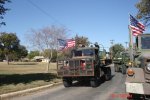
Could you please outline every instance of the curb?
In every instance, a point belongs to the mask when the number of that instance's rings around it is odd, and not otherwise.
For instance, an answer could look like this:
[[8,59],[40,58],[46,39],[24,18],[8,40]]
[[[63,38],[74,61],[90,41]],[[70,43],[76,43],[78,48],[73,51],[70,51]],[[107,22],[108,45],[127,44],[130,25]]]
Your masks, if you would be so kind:
[[57,83],[51,84],[43,86],[41,86],[29,89],[18,91],[5,94],[0,95],[0,100],[1,100],[12,97],[23,94],[33,92],[44,89],[51,87],[55,85],[58,85],[62,83],[63,82],[59,82]]

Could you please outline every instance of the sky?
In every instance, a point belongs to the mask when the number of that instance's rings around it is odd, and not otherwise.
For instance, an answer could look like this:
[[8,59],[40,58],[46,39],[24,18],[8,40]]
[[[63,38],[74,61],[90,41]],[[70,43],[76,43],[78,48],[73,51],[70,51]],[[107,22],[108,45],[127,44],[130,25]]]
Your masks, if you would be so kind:
[[128,28],[129,22],[129,14],[135,16],[138,12],[135,6],[135,4],[140,1],[138,0],[10,0],[13,2],[9,3],[8,2],[5,6],[11,9],[12,10],[8,11],[4,17],[4,21],[6,22],[6,26],[4,26],[0,27],[0,32],[11,32],[16,33],[18,37],[21,41],[21,44],[26,46],[29,50],[30,49],[27,43],[26,34],[27,33],[32,29],[37,29],[35,30],[41,29],[45,27],[53,25],[60,26],[64,26],[68,29],[70,30],[69,33],[69,38],[70,38],[74,37],[77,33],[79,36],[83,36],[88,37],[89,41],[93,43],[97,42],[105,47],[106,47],[106,51],[111,45],[110,40],[114,40],[114,43],[120,43],[125,46],[125,42],[129,42],[129,32]]

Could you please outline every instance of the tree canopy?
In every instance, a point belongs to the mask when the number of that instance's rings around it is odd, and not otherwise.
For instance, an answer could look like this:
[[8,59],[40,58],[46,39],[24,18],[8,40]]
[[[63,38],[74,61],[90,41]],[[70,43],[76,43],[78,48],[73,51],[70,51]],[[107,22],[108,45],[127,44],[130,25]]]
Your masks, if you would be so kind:
[[46,53],[48,53],[47,56],[51,61],[51,59],[53,56],[53,50],[57,48],[57,39],[63,39],[65,40],[67,36],[67,29],[63,27],[60,27],[54,26],[53,25],[49,27],[45,27],[41,29],[37,30],[32,29],[30,32],[30,34],[27,34],[27,38],[32,46],[32,47],[36,47],[37,50],[45,52],[43,51],[48,50],[49,50],[51,51]]
[[110,49],[110,50],[112,54],[113,59],[114,57],[117,58],[121,55],[119,54],[125,50],[125,49],[122,44],[117,44],[113,45]]
[[76,41],[76,46],[79,47],[81,45],[89,46],[90,43],[87,37],[81,36],[76,35],[75,39]]
[[0,43],[1,51],[2,51],[6,54],[7,54],[13,50],[16,50],[18,47],[20,41],[16,35],[15,33],[7,33],[4,32],[0,33]]
[[[20,59],[18,58],[25,57],[26,56],[28,52],[24,46],[22,45],[20,45],[20,41],[16,34],[14,33],[9,33],[4,32],[0,33],[0,54],[5,56],[5,57],[8,62],[9,65],[9,61],[10,59],[8,58],[15,58]],[[9,57],[11,56],[16,56],[14,57]]]
[[[5,2],[10,2],[10,0],[0,0],[0,20],[3,20],[4,18],[4,14],[5,16],[6,11],[10,10],[9,9],[3,6],[7,3]],[[5,22],[1,21],[0,22],[0,26],[3,25],[5,25]]]
[[39,56],[40,54],[40,52],[36,50],[37,51],[30,51],[29,55],[28,53],[28,58],[31,59],[32,59],[36,56]]
[[[52,55],[53,55],[51,59],[52,62],[56,62],[57,56],[57,50],[53,49],[52,51]],[[42,55],[46,58],[50,57],[49,56],[50,53],[51,55],[51,50],[49,49],[45,49],[42,53]]]
[[23,58],[27,56],[28,55],[28,51],[25,46],[21,45],[18,45],[18,47],[16,51],[15,50],[16,54],[16,56],[19,60],[19,58]]
[[41,50],[44,51],[46,49],[53,49],[57,48],[57,39],[64,39],[65,41],[66,37],[67,29],[66,29],[63,27],[59,27],[52,25],[52,26],[41,28],[43,29],[36,29],[38,30],[32,29],[30,30],[29,34],[26,34],[26,37],[30,44],[30,46],[35,47],[35,49],[37,49],[41,51]]
[[36,29],[31,29],[30,33],[25,35],[28,37],[26,37],[30,43],[31,46],[32,44],[32,47],[36,47],[34,48],[40,51],[50,50],[51,51],[46,53],[48,53],[47,56],[47,57],[49,60],[47,67],[48,70],[49,68],[49,63],[52,59],[54,55],[55,56],[53,52],[53,50],[57,48],[58,42],[57,44],[59,38],[60,39],[64,39],[64,40],[66,39],[68,30],[64,27],[60,27],[52,25],[52,26],[41,28],[43,29],[34,30]]
[[136,4],[136,8],[138,9],[137,17],[138,19],[142,19],[145,23],[146,25],[150,25],[150,0],[142,0]]

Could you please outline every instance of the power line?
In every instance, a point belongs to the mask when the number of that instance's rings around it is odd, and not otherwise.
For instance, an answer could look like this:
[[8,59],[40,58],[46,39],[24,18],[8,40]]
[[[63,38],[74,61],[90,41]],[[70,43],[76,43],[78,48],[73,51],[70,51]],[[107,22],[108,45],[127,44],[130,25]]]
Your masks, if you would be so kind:
[[66,28],[68,28],[68,30],[73,32],[76,33],[78,33],[70,29],[65,25],[60,22],[60,21],[55,18],[50,14],[48,13],[43,9],[36,4],[32,1],[31,0],[27,0],[28,2],[29,3],[37,9],[42,13],[49,17],[56,23],[57,23],[62,26]]
[[66,26],[63,24],[59,22],[61,21],[59,21],[51,15],[44,10],[33,2],[34,1],[28,0],[27,0],[30,4],[36,8],[41,12],[52,19],[54,22],[60,24],[62,26]]
[[110,40],[111,45],[113,46],[114,42],[114,40]]

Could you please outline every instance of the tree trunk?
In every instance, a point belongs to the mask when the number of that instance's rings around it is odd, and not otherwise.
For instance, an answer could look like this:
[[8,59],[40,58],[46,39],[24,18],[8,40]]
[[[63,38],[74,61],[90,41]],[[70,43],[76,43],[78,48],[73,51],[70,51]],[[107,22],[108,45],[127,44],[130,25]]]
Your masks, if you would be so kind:
[[48,57],[47,70],[47,74],[49,71],[49,69],[51,61],[53,54],[52,56],[52,51],[51,49],[50,57]]
[[5,56],[8,66],[9,64],[9,57],[6,53]]
[[48,58],[47,65],[47,71],[46,71],[48,74],[49,70],[49,63],[50,59],[48,57],[47,60]]

